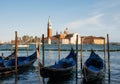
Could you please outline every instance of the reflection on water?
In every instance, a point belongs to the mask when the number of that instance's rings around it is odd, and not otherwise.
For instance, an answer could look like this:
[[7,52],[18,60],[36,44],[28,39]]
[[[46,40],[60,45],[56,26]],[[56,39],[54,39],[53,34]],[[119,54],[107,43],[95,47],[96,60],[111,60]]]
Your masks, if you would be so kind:
[[58,76],[58,78],[50,79],[47,81],[47,84],[63,84],[67,83],[68,80],[70,83],[70,79],[72,82],[73,78],[74,80],[75,74],[72,74],[66,77],[59,78]]
[[[6,83],[13,84],[23,84],[21,83],[30,84],[108,84],[103,80],[98,80],[90,82],[86,82],[85,80],[80,78],[76,80],[75,76],[75,72],[74,71],[72,76],[71,74],[71,77],[66,78],[62,79],[64,78],[60,79],[47,79],[49,78],[42,79],[44,78],[37,76],[39,75],[38,72],[38,67],[34,67],[34,66],[28,69],[24,70],[23,70],[18,73],[18,75],[13,74],[10,76],[4,78],[0,81],[1,83],[2,84],[8,84]],[[109,79],[105,80],[108,81],[108,80]]]
[[[38,69],[38,61],[36,61],[33,66],[32,66],[28,68],[28,67],[24,70],[22,69],[17,75],[16,77],[15,74],[11,74],[7,76],[0,78],[0,84],[23,84],[21,83],[26,84],[109,84],[108,74],[107,65],[106,68],[106,78],[103,80],[98,80],[90,82],[87,82],[82,79],[83,78],[78,78],[76,82],[75,73],[74,71],[73,74],[69,79],[50,79],[46,78],[44,79],[40,76],[39,72],[40,73]],[[120,79],[120,60],[119,62],[120,58],[120,52],[112,52],[110,53],[111,57],[111,75],[110,84],[119,84],[120,82],[119,77]],[[45,66],[51,65],[55,63],[57,60],[58,62],[58,51],[52,51],[48,50],[50,51],[45,51]],[[84,49],[89,48],[90,50],[92,46],[93,49],[98,49],[98,50],[103,48],[103,47],[99,45],[95,45],[94,47],[94,45],[90,46],[86,45],[88,46],[84,46]],[[83,63],[89,56],[90,52],[85,51],[84,53],[83,51]],[[60,52],[61,58],[62,58],[67,56],[69,52],[70,51],[62,51]],[[67,46],[68,45],[61,46],[63,47],[61,48],[65,49],[69,50],[71,47],[71,45]],[[4,52],[6,56],[10,54],[12,52],[10,51],[0,51],[0,53]],[[104,58],[104,53],[102,52],[97,51],[97,55],[98,54],[102,57],[100,58]],[[21,55],[26,55],[26,51],[20,51],[19,53],[19,57]],[[55,46],[49,46],[51,45],[47,46],[44,48],[49,48],[53,49],[56,48],[57,50],[57,47]],[[120,49],[120,46],[112,46],[111,49]],[[42,52],[40,52],[40,60],[41,58],[40,62],[42,62]],[[78,62],[79,69],[78,72],[81,72],[80,67],[80,62]],[[34,49],[33,50],[33,51],[29,51],[29,55],[30,54],[34,52]],[[35,46],[30,46],[30,48],[34,48],[34,47]],[[106,64],[107,62],[107,56],[106,58]],[[75,45],[74,48],[75,50]],[[80,57],[80,52],[79,55]],[[80,59],[79,57],[78,59]]]
[[97,80],[92,81],[88,82],[83,79],[81,83],[82,84],[105,84],[104,79],[100,80],[99,79]]

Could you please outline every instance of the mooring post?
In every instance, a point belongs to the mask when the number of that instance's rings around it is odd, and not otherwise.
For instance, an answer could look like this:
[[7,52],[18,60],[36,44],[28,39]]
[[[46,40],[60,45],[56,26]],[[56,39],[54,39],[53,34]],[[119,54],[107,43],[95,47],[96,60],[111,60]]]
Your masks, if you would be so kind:
[[[106,77],[106,39],[104,37],[104,81]],[[104,82],[105,84],[105,81]]]
[[15,70],[17,75],[17,70],[18,72],[17,67],[17,63],[18,51],[18,38],[17,31],[15,31]]
[[44,67],[44,59],[45,61],[44,54],[44,34],[42,34],[42,62]]
[[27,57],[28,55],[28,45],[26,48],[27,52]]
[[[78,34],[76,37],[76,79],[78,78]],[[76,80],[76,81],[77,81],[78,80]]]
[[13,84],[18,84],[18,76],[19,75],[15,74],[15,83]]
[[4,53],[2,51],[2,56],[4,59]]
[[104,37],[104,57],[105,69],[106,71],[106,42]]
[[82,50],[83,44],[83,37],[81,37],[81,53],[80,57],[81,67],[81,78],[82,76],[82,70],[83,66],[82,61],[82,56],[83,58],[82,54],[83,48]]
[[107,45],[108,57],[108,76],[109,84],[110,84],[110,51],[109,38],[109,34],[107,34]]
[[[45,62],[44,51],[44,34],[42,34],[42,59],[43,67],[45,65],[44,60]],[[43,84],[45,83],[44,77],[43,79]]]
[[38,43],[36,47],[37,56],[38,62],[38,67],[40,70],[40,44]]
[[60,37],[58,40],[58,62],[60,59]]
[[38,62],[38,77],[40,82],[40,67],[41,69],[40,64],[40,45],[39,41],[37,45],[37,41],[36,43],[36,49]]

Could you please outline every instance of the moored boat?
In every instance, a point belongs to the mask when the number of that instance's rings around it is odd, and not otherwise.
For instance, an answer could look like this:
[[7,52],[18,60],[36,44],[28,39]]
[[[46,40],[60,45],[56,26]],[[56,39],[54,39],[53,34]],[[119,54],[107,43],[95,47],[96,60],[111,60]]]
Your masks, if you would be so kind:
[[87,81],[93,81],[97,79],[102,79],[104,76],[104,64],[103,59],[98,56],[98,54],[96,54],[92,49],[90,56],[85,62],[83,67],[83,71],[84,79]]
[[[18,48],[28,48],[29,46],[30,45],[20,44],[19,43]],[[15,48],[15,45],[11,46],[14,48]]]
[[6,57],[3,56],[4,60],[8,60],[16,58],[15,57],[15,51],[13,52],[9,55]]
[[67,57],[62,59],[53,65],[45,67],[41,67],[40,72],[41,76],[45,78],[51,78],[49,79],[59,78],[66,77],[72,74],[72,70],[73,70],[76,64],[76,52],[75,54],[73,49],[74,48],[72,48],[68,56]]
[[[37,59],[37,51],[35,51],[32,55],[28,56],[22,56],[17,58],[17,63],[18,71],[23,69],[24,68],[28,68],[28,66],[32,66],[32,65]],[[11,72],[15,71],[15,58],[6,60],[1,57],[0,60],[0,75],[6,73],[7,72]]]

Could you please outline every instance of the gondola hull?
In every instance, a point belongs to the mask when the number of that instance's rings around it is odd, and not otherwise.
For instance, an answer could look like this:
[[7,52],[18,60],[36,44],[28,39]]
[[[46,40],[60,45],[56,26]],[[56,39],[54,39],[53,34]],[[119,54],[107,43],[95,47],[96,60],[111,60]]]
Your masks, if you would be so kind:
[[83,70],[83,75],[85,80],[88,81],[93,81],[98,79],[102,79],[104,76],[104,63],[102,59],[95,53],[93,52],[95,51],[92,51],[90,56],[86,61],[84,64],[83,68],[82,72]]
[[93,71],[95,70],[90,70],[89,68],[84,65],[83,70],[84,79],[87,81],[91,81],[98,80],[102,79],[104,76],[104,70],[102,68],[99,72]]
[[72,48],[68,56],[67,57],[60,60],[56,63],[53,65],[45,67],[41,67],[40,72],[41,76],[45,78],[55,79],[56,78],[61,78],[70,76],[72,73],[72,69],[73,71],[75,64],[76,66],[76,52],[75,54],[73,49]]
[[[18,57],[17,60],[17,65],[18,71],[19,71],[25,68],[29,68],[28,67],[33,65],[33,64],[37,59],[37,52],[34,52],[33,54],[27,57],[26,56],[22,57]],[[15,72],[15,58],[7,60],[3,60],[3,64],[0,65],[0,75],[2,75],[3,73],[3,75],[7,73],[8,72],[13,73],[11,72]]]
[[65,68],[58,69],[46,67],[42,68],[41,67],[40,73],[41,71],[41,76],[45,78],[55,78],[53,79],[57,78],[60,78],[70,76],[72,73],[73,67]]

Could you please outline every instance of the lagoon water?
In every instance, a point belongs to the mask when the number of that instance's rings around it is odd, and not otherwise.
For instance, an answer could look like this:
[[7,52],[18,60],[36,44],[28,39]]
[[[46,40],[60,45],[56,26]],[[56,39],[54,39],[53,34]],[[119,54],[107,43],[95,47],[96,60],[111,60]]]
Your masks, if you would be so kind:
[[[79,76],[77,82],[76,81],[75,75],[75,71],[73,71],[73,77],[72,75],[69,79],[61,80],[49,80],[48,78],[44,79],[40,76],[38,69],[38,61],[37,61],[30,67],[23,71],[19,72],[17,76],[15,74],[11,74],[7,76],[3,77],[0,78],[0,84],[84,84],[82,79],[81,77],[80,60],[80,51],[79,53],[78,61],[79,59],[78,65],[79,63],[78,74]],[[110,45],[110,50],[111,50],[110,55],[111,69],[110,67],[111,73],[110,84],[120,84],[120,45]],[[51,65],[58,61],[58,46],[56,45],[45,45],[45,66]],[[83,45],[83,63],[89,57],[91,48],[92,49],[97,51],[94,51],[102,58],[104,59],[104,54],[103,49],[104,49],[103,45]],[[65,57],[69,54],[69,50],[71,49],[71,46],[75,49],[77,47],[74,45],[66,45],[61,45],[60,57],[61,59]],[[9,55],[14,50],[10,47],[13,45],[1,45],[0,48],[0,54],[3,53],[4,53],[5,56]],[[106,68],[105,79],[101,81],[97,81],[96,83],[89,83],[92,84],[109,84],[108,77],[107,59],[107,51],[106,53]],[[25,49],[19,49],[19,51],[18,55],[21,56],[27,56],[27,53]],[[35,50],[35,45],[30,45],[28,53],[28,55],[32,54]],[[42,62],[42,51],[40,51],[40,62]],[[79,44],[79,48],[80,50],[80,46]]]

